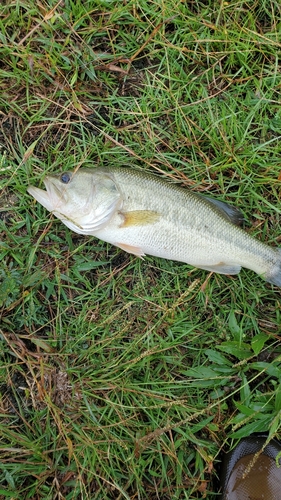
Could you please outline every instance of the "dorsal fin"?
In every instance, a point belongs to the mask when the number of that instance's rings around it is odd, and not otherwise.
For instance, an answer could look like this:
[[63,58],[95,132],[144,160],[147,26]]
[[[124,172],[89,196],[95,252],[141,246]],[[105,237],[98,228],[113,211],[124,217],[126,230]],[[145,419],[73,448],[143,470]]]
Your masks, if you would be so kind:
[[233,206],[219,200],[207,197],[204,196],[204,199],[214,205],[225,218],[232,223],[240,227],[243,223],[244,219],[243,215],[240,210]]

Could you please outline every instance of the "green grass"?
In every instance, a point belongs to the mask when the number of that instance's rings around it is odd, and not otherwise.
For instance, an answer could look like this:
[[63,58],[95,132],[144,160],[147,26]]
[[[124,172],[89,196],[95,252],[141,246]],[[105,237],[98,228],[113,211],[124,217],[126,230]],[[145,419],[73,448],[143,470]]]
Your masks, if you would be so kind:
[[212,274],[182,264],[149,257],[142,261],[96,239],[76,236],[51,216],[25,192],[29,184],[40,185],[46,173],[58,172],[79,166],[128,165],[164,174],[193,189],[233,203],[245,213],[247,231],[272,245],[280,245],[280,168],[281,8],[278,0],[248,2],[112,1],[75,1],[39,3],[25,1],[5,2],[0,15],[0,220],[0,343],[0,499],[131,499],[175,499],[218,498],[218,479],[221,454],[253,431],[268,431],[270,436],[280,437],[281,397],[281,322],[280,291],[245,269],[236,278]]

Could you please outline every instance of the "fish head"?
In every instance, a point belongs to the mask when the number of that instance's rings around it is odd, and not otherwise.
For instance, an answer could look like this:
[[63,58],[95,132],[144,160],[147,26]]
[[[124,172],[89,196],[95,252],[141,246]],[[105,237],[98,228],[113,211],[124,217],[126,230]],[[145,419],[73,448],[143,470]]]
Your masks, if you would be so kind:
[[92,234],[106,226],[106,225],[120,206],[122,202],[121,195],[113,179],[106,173],[88,169],[80,169],[75,172],[65,172],[59,175],[50,175],[45,177],[44,182],[46,191],[33,186],[28,186],[28,193],[32,195],[37,201],[58,218],[68,227],[79,234]]

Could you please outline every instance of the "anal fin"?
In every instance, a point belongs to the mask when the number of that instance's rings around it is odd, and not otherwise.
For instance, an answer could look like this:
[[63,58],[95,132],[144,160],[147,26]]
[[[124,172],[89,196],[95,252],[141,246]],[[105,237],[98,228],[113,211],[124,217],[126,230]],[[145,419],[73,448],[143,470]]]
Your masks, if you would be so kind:
[[223,263],[225,262],[220,262],[217,264],[208,266],[207,264],[206,266],[201,264],[197,266],[195,264],[195,268],[196,267],[212,272],[229,275],[234,275],[239,273],[241,269],[241,265],[232,264],[234,265],[228,264]]

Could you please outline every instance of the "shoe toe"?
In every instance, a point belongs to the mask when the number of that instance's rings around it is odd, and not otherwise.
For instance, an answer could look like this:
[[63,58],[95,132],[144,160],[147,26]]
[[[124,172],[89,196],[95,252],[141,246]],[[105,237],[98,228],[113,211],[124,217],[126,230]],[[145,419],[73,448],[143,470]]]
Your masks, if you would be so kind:
[[279,453],[281,454],[281,446],[277,441],[273,440],[265,447],[262,453],[258,454],[262,449],[266,441],[266,436],[253,436],[241,440],[235,449],[226,454],[222,469],[222,488],[223,486],[222,500],[281,500],[281,459],[279,459],[279,468],[276,463],[276,458]]

